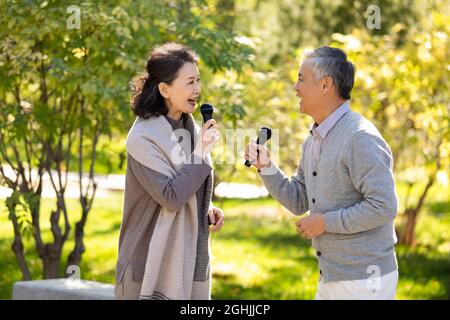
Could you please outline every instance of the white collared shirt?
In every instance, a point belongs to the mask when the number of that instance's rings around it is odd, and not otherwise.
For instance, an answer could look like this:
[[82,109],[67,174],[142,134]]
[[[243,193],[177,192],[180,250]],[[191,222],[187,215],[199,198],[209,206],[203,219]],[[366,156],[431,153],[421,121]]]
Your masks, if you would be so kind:
[[350,110],[350,106],[348,101],[346,101],[331,114],[319,125],[316,123],[314,123],[310,131],[313,138],[312,141],[311,150],[313,161],[313,165],[315,169],[317,167],[321,151],[321,146],[322,142],[326,137],[328,133],[342,116]]

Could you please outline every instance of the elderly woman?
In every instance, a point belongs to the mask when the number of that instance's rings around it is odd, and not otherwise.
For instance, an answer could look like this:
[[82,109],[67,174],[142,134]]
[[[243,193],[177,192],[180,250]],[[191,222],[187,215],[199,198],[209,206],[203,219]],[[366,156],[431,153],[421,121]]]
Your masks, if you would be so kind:
[[116,269],[116,299],[210,299],[210,288],[209,237],[210,231],[219,231],[224,223],[223,211],[211,205],[212,182],[213,176],[209,154],[217,141],[217,127],[214,120],[208,120],[201,129],[195,124],[192,114],[195,110],[201,89],[196,55],[187,47],[172,42],[152,49],[146,68],[146,73],[136,78],[133,84],[135,93],[131,101],[132,109],[137,118],[129,132],[126,144],[127,161],[124,209],[119,242],[119,256]]

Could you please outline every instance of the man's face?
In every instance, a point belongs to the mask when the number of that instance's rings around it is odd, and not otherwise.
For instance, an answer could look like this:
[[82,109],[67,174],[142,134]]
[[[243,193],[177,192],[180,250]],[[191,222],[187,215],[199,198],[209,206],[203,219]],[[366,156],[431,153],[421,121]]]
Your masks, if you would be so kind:
[[322,79],[315,81],[312,73],[307,63],[303,63],[300,69],[298,74],[298,78],[297,82],[294,87],[300,100],[299,107],[300,105],[300,112],[307,114],[311,116],[316,113],[322,94],[321,88],[322,84]]

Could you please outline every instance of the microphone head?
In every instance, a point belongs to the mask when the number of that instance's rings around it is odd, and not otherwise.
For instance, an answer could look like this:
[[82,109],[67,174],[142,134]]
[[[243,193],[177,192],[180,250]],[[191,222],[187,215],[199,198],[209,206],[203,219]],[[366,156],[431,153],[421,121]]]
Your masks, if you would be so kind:
[[258,136],[258,144],[265,144],[271,137],[272,129],[269,127],[264,126],[260,128]]
[[214,108],[211,104],[205,103],[201,105],[200,109],[201,115],[202,113],[204,123],[213,118],[213,114]]

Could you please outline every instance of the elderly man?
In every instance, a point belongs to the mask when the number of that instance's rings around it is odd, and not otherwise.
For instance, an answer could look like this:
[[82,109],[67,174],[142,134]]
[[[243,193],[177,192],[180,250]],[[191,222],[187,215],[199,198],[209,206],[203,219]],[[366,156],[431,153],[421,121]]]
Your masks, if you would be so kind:
[[356,112],[351,111],[349,101],[354,82],[355,68],[342,50],[325,46],[305,53],[305,58],[299,72],[295,89],[300,100],[300,112],[308,115],[315,121],[302,147],[302,156],[296,174],[289,179],[271,159],[267,148],[253,142],[246,146],[245,156],[257,169],[271,195],[296,216],[310,210],[310,215],[295,222],[299,235],[312,240],[319,264],[320,276],[315,299],[394,299],[398,280],[398,268],[394,247],[397,241],[393,223],[397,213],[397,199],[393,174],[393,158],[389,147],[373,124]]

